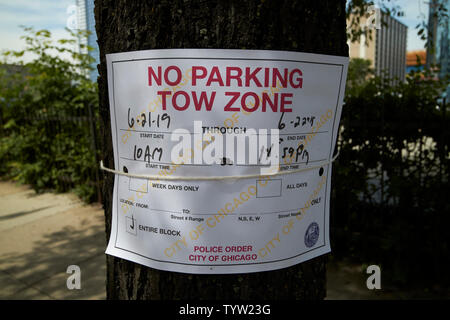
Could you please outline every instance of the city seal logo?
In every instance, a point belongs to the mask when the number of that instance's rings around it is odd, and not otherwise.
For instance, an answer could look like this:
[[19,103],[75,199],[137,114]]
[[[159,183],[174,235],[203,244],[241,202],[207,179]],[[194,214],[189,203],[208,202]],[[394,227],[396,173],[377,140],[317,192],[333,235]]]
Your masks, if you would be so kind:
[[305,243],[305,244],[308,248],[312,247],[317,243],[319,236],[319,226],[317,223],[313,222],[308,227],[306,231],[304,239]]

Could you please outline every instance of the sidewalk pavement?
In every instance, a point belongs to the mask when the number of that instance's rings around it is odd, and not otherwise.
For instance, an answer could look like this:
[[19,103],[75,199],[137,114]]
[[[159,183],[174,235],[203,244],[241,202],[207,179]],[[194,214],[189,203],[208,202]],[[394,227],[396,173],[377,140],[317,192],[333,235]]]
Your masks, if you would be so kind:
[[[104,214],[100,205],[84,205],[74,194],[59,194],[47,193],[38,195],[27,186],[19,186],[12,182],[0,181],[0,299],[105,299],[106,261],[105,253],[106,241],[104,226]],[[69,265],[78,265],[81,270],[81,289],[68,290],[66,283],[69,276],[66,272]]]
[[[104,253],[106,246],[106,240],[104,228],[104,214],[100,205],[84,205],[74,194],[59,194],[47,193],[38,195],[27,186],[19,186],[12,182],[0,181],[0,299],[105,299],[106,257]],[[347,263],[330,262],[327,269],[327,299],[385,299],[393,298],[389,292],[375,292],[367,289],[365,283],[367,275],[362,272],[361,266]],[[78,265],[81,270],[81,290],[69,290],[66,284],[67,278],[71,275],[66,272],[68,265]]]

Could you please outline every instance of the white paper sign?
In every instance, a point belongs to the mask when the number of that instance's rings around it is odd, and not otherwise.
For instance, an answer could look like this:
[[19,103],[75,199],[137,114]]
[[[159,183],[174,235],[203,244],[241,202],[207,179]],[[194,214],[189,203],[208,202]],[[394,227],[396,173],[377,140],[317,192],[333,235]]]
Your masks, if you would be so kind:
[[[329,252],[329,204],[331,184],[331,161],[340,120],[348,62],[348,58],[343,57],[279,51],[186,49],[129,52],[107,55],[108,82],[115,169],[134,174],[181,178],[176,180],[150,180],[115,174],[111,235],[106,253],[157,269],[187,273],[207,273],[211,274],[256,272],[285,268]],[[277,142],[279,149],[279,171],[314,168],[306,171],[280,175],[260,176],[264,158],[269,158]],[[271,129],[280,129],[276,143],[270,138]],[[243,179],[224,180],[220,177],[253,176]],[[194,177],[219,177],[214,181],[198,180]],[[245,147],[238,146],[238,137],[244,137]],[[228,144],[222,153],[212,148]],[[192,153],[182,153],[180,146]],[[195,180],[181,180],[184,176]],[[264,136],[264,128],[270,135]]]

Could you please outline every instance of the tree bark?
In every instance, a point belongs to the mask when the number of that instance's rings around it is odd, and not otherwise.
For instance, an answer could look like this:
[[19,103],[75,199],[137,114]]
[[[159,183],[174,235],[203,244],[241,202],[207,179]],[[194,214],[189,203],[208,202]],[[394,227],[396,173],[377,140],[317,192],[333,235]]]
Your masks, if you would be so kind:
[[[262,0],[210,1],[202,0],[152,1],[95,0],[96,28],[100,52],[99,83],[102,147],[103,159],[106,166],[114,167],[107,85],[106,54],[111,53],[151,49],[174,48],[215,48],[285,50],[348,56],[346,40],[345,0],[312,1],[298,0]],[[107,299],[323,299],[326,294],[326,255],[292,267],[274,271],[246,274],[220,275],[194,275],[160,271],[107,255]],[[103,188],[107,241],[110,235],[114,176],[105,173]]]

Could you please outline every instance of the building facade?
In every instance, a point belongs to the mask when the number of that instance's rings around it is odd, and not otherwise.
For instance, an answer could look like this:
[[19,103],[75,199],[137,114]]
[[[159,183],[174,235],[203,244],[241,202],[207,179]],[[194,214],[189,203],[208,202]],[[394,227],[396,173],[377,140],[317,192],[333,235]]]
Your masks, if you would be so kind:
[[93,69],[89,75],[92,81],[97,81],[98,73],[97,65],[99,64],[99,50],[97,40],[97,36],[95,28],[94,5],[94,0],[76,0],[77,12],[77,19],[78,29],[83,30],[88,30],[90,33],[87,38],[79,39],[79,43],[87,45],[93,49],[89,51],[80,49],[83,53],[88,53],[96,60],[90,65]]
[[[371,39],[362,35],[359,41],[353,43],[349,43],[349,54],[350,58],[360,58],[370,60],[376,75],[385,75],[392,79],[397,78],[402,81],[405,79],[406,69],[407,26],[396,19],[388,15],[381,12],[379,16],[381,20],[377,27],[373,26]],[[362,17],[361,22],[362,25],[366,25],[366,18]]]
[[426,51],[424,50],[416,50],[414,51],[409,51],[407,52],[406,63],[406,72],[407,74],[413,71],[423,71],[426,64]]
[[[433,65],[439,65],[439,78],[443,79],[450,75],[450,65],[449,60],[450,56],[449,47],[450,42],[449,33],[449,16],[442,16],[439,20],[437,12],[439,6],[444,6],[447,10],[447,15],[450,11],[450,0],[431,0],[429,6],[429,12],[428,27],[430,40],[427,49],[427,67],[431,67]],[[450,85],[448,85],[446,91],[447,103],[450,96]]]

